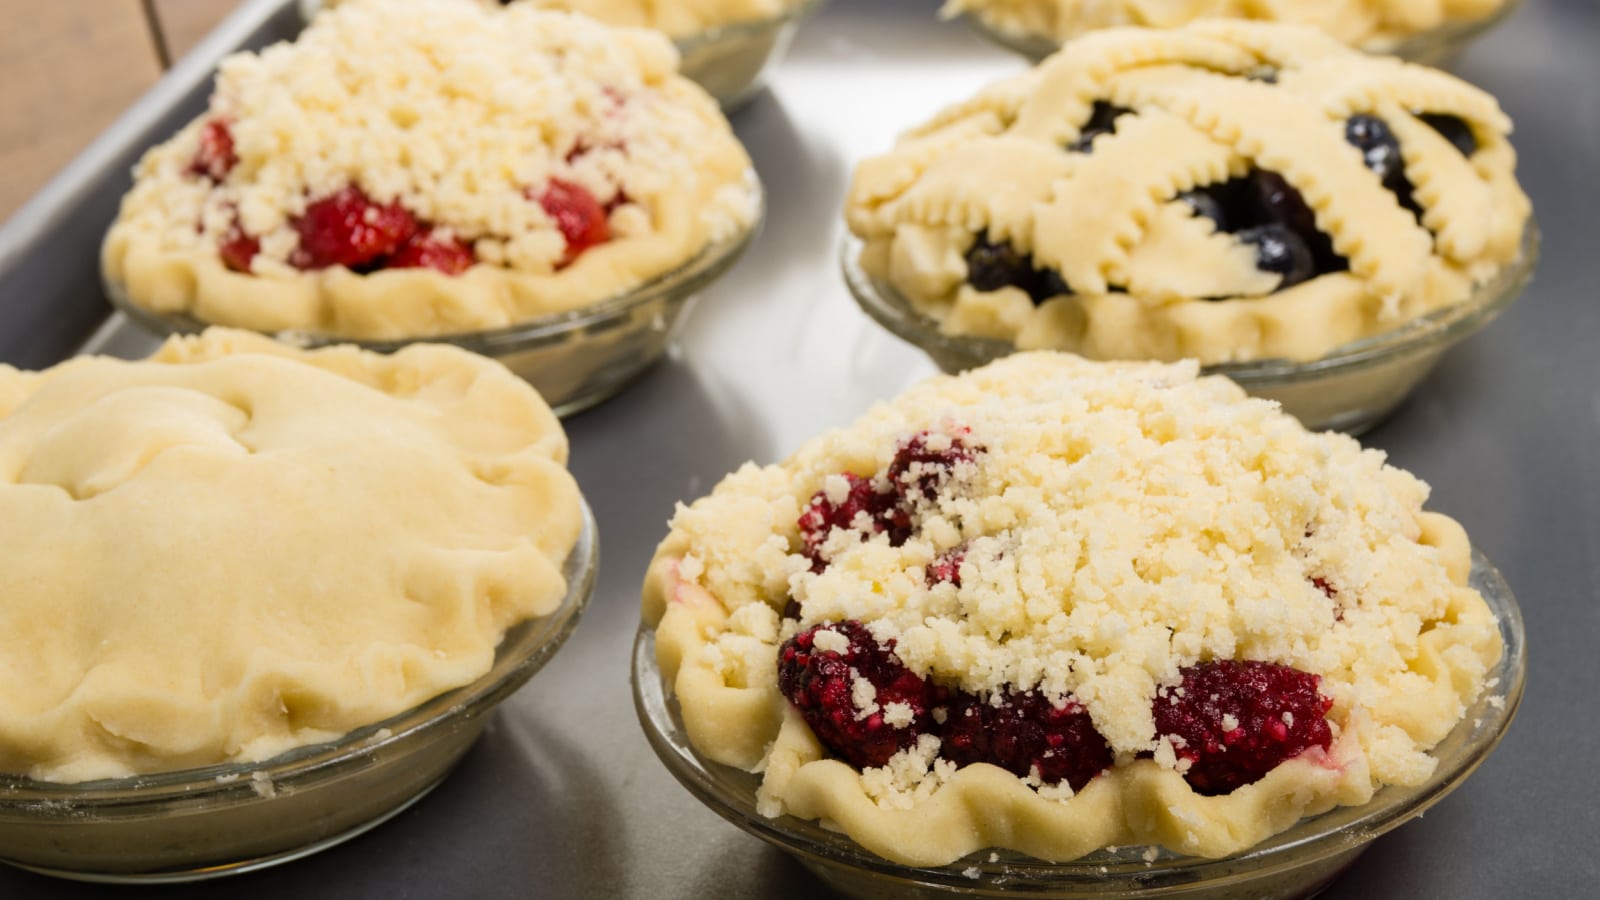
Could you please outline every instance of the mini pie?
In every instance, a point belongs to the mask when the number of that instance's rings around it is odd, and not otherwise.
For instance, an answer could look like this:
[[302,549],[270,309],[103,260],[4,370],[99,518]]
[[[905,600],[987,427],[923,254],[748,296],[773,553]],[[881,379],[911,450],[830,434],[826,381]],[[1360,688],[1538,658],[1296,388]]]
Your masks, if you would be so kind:
[[665,0],[525,0],[498,0],[503,4],[522,4],[581,13],[612,25],[653,28],[677,39],[691,37],[723,26],[774,19],[803,4],[807,0]]
[[555,610],[567,591],[561,566],[577,540],[583,516],[578,489],[564,466],[568,446],[557,420],[532,389],[498,364],[450,347],[417,345],[385,357],[344,346],[307,353],[247,332],[212,329],[199,336],[172,339],[145,362],[81,357],[36,374],[0,366],[0,632],[0,771],[62,783],[269,758],[294,746],[322,742],[392,716],[486,674],[508,626]]
[[1531,206],[1514,178],[1508,121],[1492,97],[1444,73],[1391,59],[1364,56],[1307,27],[1213,21],[1173,30],[1111,29],[1080,38],[1030,72],[998,82],[903,137],[892,151],[859,165],[845,210],[851,230],[865,242],[861,264],[950,334],[1000,339],[1024,349],[1066,349],[1094,358],[1159,359],[1197,358],[1204,364],[1272,358],[1307,360],[1461,301],[1519,257]]
[[747,465],[675,516],[643,586],[643,618],[656,627],[657,657],[693,745],[707,759],[761,773],[760,811],[823,821],[877,854],[907,865],[942,865],[994,846],[1062,862],[1110,845],[1162,845],[1178,853],[1215,857],[1236,853],[1312,814],[1368,801],[1382,784],[1420,784],[1436,766],[1428,751],[1455,727],[1503,651],[1494,615],[1468,581],[1471,548],[1459,524],[1421,508],[1428,488],[1344,435],[1310,433],[1273,405],[1187,363],[1093,363],[1063,353],[1021,353],[957,377],[937,377],[806,445],[781,465]]
[[677,56],[667,39],[650,31],[610,28],[580,16],[519,5],[500,10],[452,0],[353,0],[319,15],[297,41],[225,59],[207,113],[144,157],[103,248],[104,275],[133,303],[156,314],[184,313],[201,321],[273,332],[289,330],[360,339],[401,339],[493,329],[603,301],[670,271],[751,228],[760,207],[751,162],[710,97],[675,72]]
[[1314,0],[1164,0],[975,0],[946,0],[941,14],[948,16],[970,13],[996,32],[1018,38],[1039,37],[1061,42],[1097,29],[1128,25],[1174,28],[1202,18],[1224,17],[1315,26],[1350,45],[1379,50],[1389,49],[1404,39],[1446,27],[1482,21],[1506,5],[1507,0]]

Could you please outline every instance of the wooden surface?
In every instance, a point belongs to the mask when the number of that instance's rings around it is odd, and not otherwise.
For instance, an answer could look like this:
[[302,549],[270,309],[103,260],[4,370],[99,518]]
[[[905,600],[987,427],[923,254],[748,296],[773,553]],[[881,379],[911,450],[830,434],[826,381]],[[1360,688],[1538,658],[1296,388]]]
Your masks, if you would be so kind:
[[164,68],[160,48],[165,46],[175,60],[230,11],[240,0],[155,0],[149,7],[155,21],[148,17],[143,0],[0,0],[0,87],[0,222],[7,218],[158,78]]

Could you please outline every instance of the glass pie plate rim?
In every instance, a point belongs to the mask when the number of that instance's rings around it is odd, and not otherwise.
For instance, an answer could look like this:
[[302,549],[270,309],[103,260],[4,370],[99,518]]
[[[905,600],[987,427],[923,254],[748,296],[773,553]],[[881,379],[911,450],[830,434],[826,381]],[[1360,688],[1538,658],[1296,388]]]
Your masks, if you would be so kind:
[[[624,317],[639,307],[662,300],[693,295],[720,277],[738,261],[764,227],[767,211],[764,187],[753,165],[746,173],[746,183],[751,192],[753,214],[749,223],[724,240],[710,242],[683,263],[624,291],[585,306],[539,316],[508,325],[479,330],[397,338],[358,338],[298,329],[258,332],[303,349],[348,345],[386,354],[416,343],[448,344],[490,357],[559,344],[571,334]],[[178,334],[195,334],[221,323],[207,322],[186,313],[153,312],[133,302],[122,284],[107,277],[102,269],[101,284],[114,308],[145,330],[162,337]]]
[[[1350,46],[1367,54],[1393,56],[1427,65],[1442,64],[1485,32],[1499,24],[1519,8],[1524,0],[1505,0],[1498,8],[1479,18],[1462,21],[1446,21],[1434,28],[1403,37],[1381,39]],[[973,31],[992,44],[1022,56],[1036,64],[1057,51],[1065,42],[1035,33],[1015,33],[993,25],[974,12],[964,12],[960,16]]]
[[[1523,292],[1539,259],[1540,232],[1531,214],[1524,227],[1518,256],[1485,281],[1473,287],[1466,299],[1405,322],[1397,328],[1340,345],[1315,360],[1299,361],[1279,357],[1201,365],[1202,375],[1224,375],[1245,387],[1289,384],[1322,378],[1448,346],[1476,332],[1499,316]],[[847,286],[860,307],[878,324],[919,348],[952,351],[974,359],[990,361],[1018,351],[1013,342],[992,338],[940,333],[938,320],[920,311],[892,285],[867,273],[859,261],[865,242],[847,231],[841,244],[840,260]],[[1236,298],[1220,302],[1250,302],[1250,298]]]
[[[426,751],[457,736],[464,723],[486,717],[548,663],[574,631],[594,592],[598,567],[598,532],[591,508],[581,499],[581,527],[575,544],[561,565],[567,588],[555,610],[511,625],[498,646],[490,670],[472,682],[439,694],[384,720],[356,728],[332,740],[295,747],[262,761],[225,763],[156,773],[72,783],[42,781],[0,772],[0,827],[54,827],[57,858],[68,860],[74,843],[90,839],[92,826],[130,824],[181,814],[195,818],[226,812],[270,816],[274,801],[281,797],[302,797],[321,788],[347,787],[364,774],[387,771],[380,758],[405,764],[416,757],[427,765]],[[82,881],[118,883],[168,883],[199,880],[246,872],[297,859],[360,835],[403,810],[443,780],[457,760],[452,756],[418,792],[394,799],[394,805],[371,818],[330,834],[308,832],[308,840],[272,853],[232,859],[218,847],[219,858],[208,862],[174,856],[175,866],[123,871],[82,869],[19,858],[15,847],[0,841],[0,862],[45,874]],[[249,837],[241,834],[232,844],[239,847]],[[359,788],[382,789],[362,781]]]
[[713,26],[705,30],[671,38],[681,54],[686,55],[705,46],[759,35],[765,32],[803,19],[815,12],[829,0],[798,0],[773,15],[755,19],[735,21]]
[[1138,846],[1104,849],[1069,862],[1051,863],[1008,850],[985,849],[945,866],[921,867],[898,864],[867,851],[841,832],[788,815],[770,820],[757,813],[753,796],[761,776],[703,759],[690,743],[655,658],[655,629],[642,621],[635,638],[631,670],[635,710],[653,751],[684,788],[727,821],[811,865],[813,861],[901,887],[987,895],[1026,883],[1018,892],[1040,897],[1160,897],[1184,889],[1236,890],[1251,881],[1276,877],[1364,849],[1371,841],[1419,816],[1466,780],[1489,756],[1509,728],[1523,697],[1526,678],[1526,638],[1521,611],[1507,583],[1485,556],[1474,549],[1469,584],[1479,590],[1497,619],[1504,652],[1489,674],[1484,691],[1433,752],[1439,761],[1428,781],[1413,787],[1383,786],[1366,805],[1340,807],[1304,820],[1240,853],[1218,859],[1178,856],[1161,848],[1152,862]]

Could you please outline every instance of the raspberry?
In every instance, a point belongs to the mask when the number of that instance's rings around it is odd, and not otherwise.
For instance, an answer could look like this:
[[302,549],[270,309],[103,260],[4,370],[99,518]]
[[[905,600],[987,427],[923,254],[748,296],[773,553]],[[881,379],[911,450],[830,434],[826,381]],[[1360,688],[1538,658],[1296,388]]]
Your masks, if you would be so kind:
[[971,433],[963,427],[958,433],[939,440],[940,449],[929,449],[934,440],[928,431],[918,432],[899,447],[886,473],[888,479],[902,495],[910,500],[913,488],[926,499],[932,499],[949,479],[958,464],[973,462],[983,448],[968,445],[962,437]]
[[560,267],[568,265],[589,248],[610,241],[610,234],[605,209],[589,191],[580,185],[560,179],[551,179],[537,202],[554,221],[566,240],[567,248]]
[[248,273],[253,259],[260,249],[259,239],[243,232],[236,221],[230,228],[219,245],[219,254],[226,267],[234,271]]
[[847,529],[854,527],[857,517],[864,513],[871,522],[873,531],[883,531],[887,527],[882,517],[893,500],[887,495],[877,494],[869,480],[846,472],[842,477],[850,484],[848,494],[838,505],[829,500],[826,491],[818,491],[811,499],[798,522],[805,555],[813,561],[813,571],[820,572],[826,566],[821,549],[834,528]]
[[949,582],[959,589],[961,585],[960,568],[966,554],[965,545],[952,549],[936,559],[929,566],[926,573],[927,584],[931,587],[944,582]]
[[338,265],[354,269],[380,263],[382,258],[394,253],[417,233],[420,226],[414,216],[398,203],[379,205],[374,203],[356,186],[348,186],[338,192],[312,202],[303,214],[291,223],[300,236],[299,247],[291,258],[292,264],[301,269],[318,269]]
[[415,234],[386,261],[386,268],[430,268],[448,275],[458,275],[474,265],[475,258],[471,247],[458,238],[437,236],[434,229],[430,228]]
[[[835,755],[858,768],[882,767],[895,753],[913,745],[921,734],[933,732],[932,708],[942,702],[946,693],[910,671],[893,654],[894,641],[880,644],[862,624],[852,621],[824,623],[794,635],[779,648],[778,679],[781,693],[797,708],[820,742]],[[816,648],[816,635],[826,630],[844,636],[849,644],[844,653]],[[875,710],[865,713],[856,703],[857,680],[865,680],[875,691]],[[888,704],[904,704],[910,710],[910,721],[897,728],[884,720]]]
[[1332,742],[1331,730],[1325,716],[1333,701],[1319,694],[1320,677],[1291,667],[1264,662],[1220,660],[1183,668],[1181,688],[1159,693],[1152,707],[1158,735],[1181,739],[1173,742],[1180,758],[1192,763],[1184,777],[1199,794],[1223,795],[1262,778],[1276,766],[1313,747],[1327,748]]
[[190,174],[201,175],[215,182],[222,182],[238,162],[230,129],[225,120],[213,119],[203,124],[199,137],[199,147],[195,157],[186,171]]
[[1005,691],[997,704],[964,692],[957,695],[946,720],[940,755],[960,766],[986,761],[1023,778],[1035,772],[1043,783],[1055,784],[1065,780],[1076,792],[1113,763],[1113,753],[1083,707],[1072,699],[1057,708],[1040,692],[1031,690],[1023,692]]

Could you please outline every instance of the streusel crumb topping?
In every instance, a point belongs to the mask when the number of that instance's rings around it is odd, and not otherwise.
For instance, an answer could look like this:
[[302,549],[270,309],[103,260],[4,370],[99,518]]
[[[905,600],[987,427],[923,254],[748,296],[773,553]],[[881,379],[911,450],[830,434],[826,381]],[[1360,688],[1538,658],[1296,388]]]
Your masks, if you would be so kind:
[[[1416,671],[1419,636],[1434,629],[1462,628],[1471,647],[1494,642],[1491,616],[1454,621],[1461,592],[1447,555],[1421,539],[1427,486],[1343,435],[1309,433],[1269,402],[1249,399],[1226,379],[1197,377],[1194,364],[1093,364],[1054,354],[1026,354],[965,375],[928,381],[843,429],[813,440],[782,466],[746,466],[693,506],[680,507],[662,552],[682,554],[679,576],[700,586],[740,618],[749,605],[799,611],[783,623],[782,638],[822,622],[859,621],[913,673],[982,697],[1038,688],[1058,707],[1075,699],[1120,758],[1146,753],[1180,764],[1151,717],[1158,691],[1178,688],[1182,668],[1212,660],[1260,660],[1318,675],[1337,724],[1359,707],[1389,726],[1372,761],[1379,780],[1412,780],[1432,766],[1423,751],[1452,726],[1478,686],[1427,709],[1415,699],[1428,680]],[[899,536],[863,512],[829,530],[818,550],[826,565],[807,560],[794,524],[818,491],[836,506],[848,497],[842,472],[872,479],[913,435],[923,432],[928,448],[949,448],[952,435],[978,451],[916,497],[911,534]],[[874,791],[919,790],[911,772],[933,772],[927,749],[912,746],[874,781]],[[1459,658],[1464,684],[1479,684],[1493,656]],[[730,629],[708,642],[730,656],[749,629]],[[953,577],[929,577],[937,562],[958,551]],[[770,677],[771,660],[756,658],[744,684]],[[819,631],[818,651],[844,638]]]

